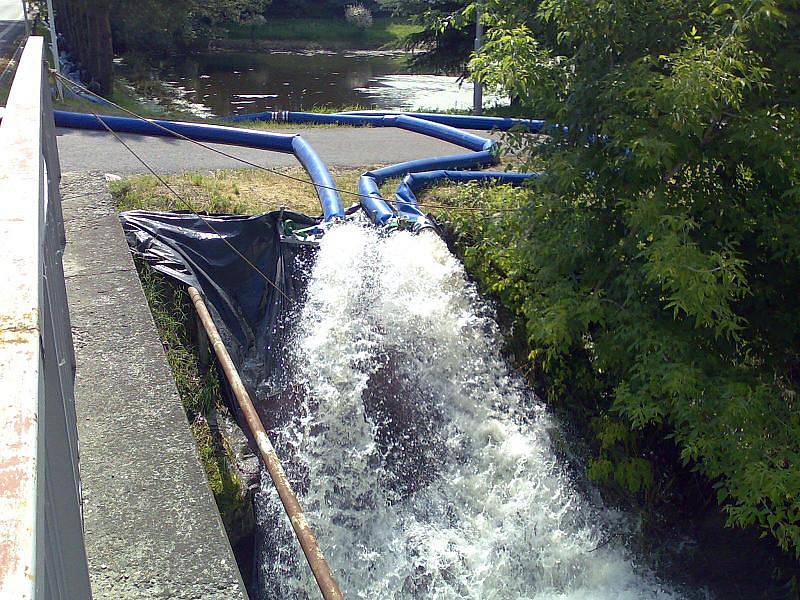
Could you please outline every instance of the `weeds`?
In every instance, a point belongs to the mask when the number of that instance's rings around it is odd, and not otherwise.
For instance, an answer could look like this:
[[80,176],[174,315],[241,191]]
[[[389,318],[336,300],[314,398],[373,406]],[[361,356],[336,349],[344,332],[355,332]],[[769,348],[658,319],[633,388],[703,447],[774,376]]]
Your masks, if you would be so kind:
[[[278,174],[251,169],[210,171],[201,173],[187,173],[165,177],[169,184],[198,211],[229,214],[258,214],[283,207],[313,215],[320,213],[320,206],[314,186],[284,177]],[[108,186],[119,210],[155,210],[182,211],[188,209],[152,175],[140,175],[113,182]],[[356,192],[358,178],[366,168],[358,169],[333,170],[333,174],[340,189]],[[287,175],[308,181],[309,177],[301,167],[275,169]],[[357,197],[346,194],[342,198],[345,205],[356,201]]]
[[218,372],[213,363],[203,369],[197,347],[189,337],[188,332],[195,322],[188,294],[183,288],[173,285],[145,262],[137,261],[137,268],[145,294],[190,426],[206,476],[229,536],[241,530],[240,522],[245,503],[239,479],[230,465],[232,461],[219,435],[212,431],[209,421],[217,411],[226,411],[221,392]]
[[365,30],[353,23],[339,19],[272,19],[266,23],[241,25],[229,28],[227,37],[234,39],[269,40],[281,41],[292,40],[301,40],[305,42],[314,42],[319,44],[348,42],[376,47],[386,46],[393,47],[402,47],[408,35],[421,31],[422,27],[393,19],[375,19],[371,27]]

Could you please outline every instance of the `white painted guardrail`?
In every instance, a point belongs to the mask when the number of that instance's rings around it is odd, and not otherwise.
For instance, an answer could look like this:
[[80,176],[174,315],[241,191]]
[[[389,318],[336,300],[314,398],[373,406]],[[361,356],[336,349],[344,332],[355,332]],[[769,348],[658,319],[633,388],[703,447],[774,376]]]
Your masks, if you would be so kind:
[[65,239],[59,189],[60,171],[42,37],[29,37],[20,61],[0,126],[0,598],[84,600],[91,597],[84,542],[74,394],[75,363],[62,262]]

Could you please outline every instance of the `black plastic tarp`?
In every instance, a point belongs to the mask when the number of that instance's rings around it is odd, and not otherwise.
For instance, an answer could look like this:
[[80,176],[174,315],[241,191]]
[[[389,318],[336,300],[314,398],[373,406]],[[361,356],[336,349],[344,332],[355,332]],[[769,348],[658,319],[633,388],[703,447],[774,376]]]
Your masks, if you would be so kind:
[[[286,223],[301,227],[315,225],[318,220],[290,211],[277,211],[255,216],[211,215],[200,217],[191,213],[130,211],[121,213],[120,219],[133,254],[149,263],[158,271],[183,284],[194,286],[202,293],[225,345],[261,412],[265,414],[264,398],[276,394],[276,375],[282,368],[282,351],[287,322],[293,310],[298,307],[304,292],[307,275],[316,253],[316,245],[283,234]],[[228,245],[232,245],[247,261]]]

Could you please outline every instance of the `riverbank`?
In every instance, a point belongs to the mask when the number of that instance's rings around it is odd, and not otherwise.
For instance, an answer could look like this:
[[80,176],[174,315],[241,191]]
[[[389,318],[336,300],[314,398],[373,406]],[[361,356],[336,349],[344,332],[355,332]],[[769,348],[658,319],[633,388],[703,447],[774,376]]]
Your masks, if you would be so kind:
[[281,50],[312,49],[360,49],[365,50],[402,48],[409,36],[422,30],[421,26],[411,24],[403,20],[388,18],[376,18],[370,28],[362,29],[343,19],[274,19],[261,23],[246,24],[229,27],[222,38],[214,41],[213,47],[217,49],[254,50],[276,49]]
[[[742,528],[726,521],[724,509],[717,504],[716,485],[682,457],[667,428],[638,431],[646,440],[635,444],[631,430],[599,413],[595,399],[583,397],[575,391],[578,382],[575,374],[564,373],[567,384],[558,385],[544,374],[541,362],[545,349],[530,344],[528,319],[542,316],[528,304],[541,290],[541,283],[528,286],[508,280],[518,267],[519,242],[510,234],[521,213],[507,211],[510,206],[525,206],[531,203],[530,191],[499,186],[449,185],[422,191],[419,202],[454,208],[434,210],[451,251],[464,263],[467,273],[484,296],[493,302],[505,341],[504,354],[519,374],[563,424],[567,439],[561,458],[570,467],[576,479],[600,494],[605,504],[619,510],[635,523],[636,535],[630,539],[631,548],[662,578],[686,588],[688,597],[711,597],[731,600],[770,599],[800,599],[800,564],[755,526]],[[615,441],[625,445],[626,455],[617,450],[613,467],[607,458]]]
[[[223,398],[220,375],[198,328],[197,320],[186,290],[142,261],[136,260],[136,265],[143,289],[209,484],[245,585],[250,589],[253,581],[256,521],[253,508],[254,494],[259,485],[259,463],[248,447],[247,439],[236,423]],[[186,173],[164,177],[170,186],[184,198],[190,198],[195,210],[215,213],[256,214],[284,207],[308,214],[318,214],[319,206],[314,187],[276,174],[253,170],[229,170],[200,173]],[[175,198],[154,176],[142,175],[110,182],[108,187],[117,211],[137,209],[169,211],[185,210],[186,206],[176,204]],[[357,180],[362,169],[334,170],[342,189],[355,189]],[[297,178],[307,177],[301,167],[292,167],[278,172]]]

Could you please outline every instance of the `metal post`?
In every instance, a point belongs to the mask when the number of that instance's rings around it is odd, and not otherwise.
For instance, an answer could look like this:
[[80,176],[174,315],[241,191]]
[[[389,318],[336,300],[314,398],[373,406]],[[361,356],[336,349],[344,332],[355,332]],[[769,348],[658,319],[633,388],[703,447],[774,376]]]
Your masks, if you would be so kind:
[[[53,68],[60,76],[60,67],[59,54],[55,21],[55,14],[53,9],[52,0],[47,0],[48,19],[50,36],[50,43],[53,60]],[[63,90],[61,82],[57,77],[56,80],[56,85],[59,99],[63,101]]]
[[[481,50],[484,27],[482,21],[482,2],[479,0],[476,6],[476,22],[474,46],[475,54]],[[483,87],[481,82],[476,80],[472,82],[474,87],[473,96],[473,115],[482,115],[483,93]]]
[[301,507],[272,444],[223,342],[201,295],[197,289],[190,286],[188,291],[212,346],[256,443],[260,457],[272,480],[324,599],[329,600],[343,600],[343,596],[311,528],[306,520]]
[[25,28],[26,36],[29,36],[31,33],[31,28],[28,13],[27,0],[22,0],[23,11],[25,23]]

